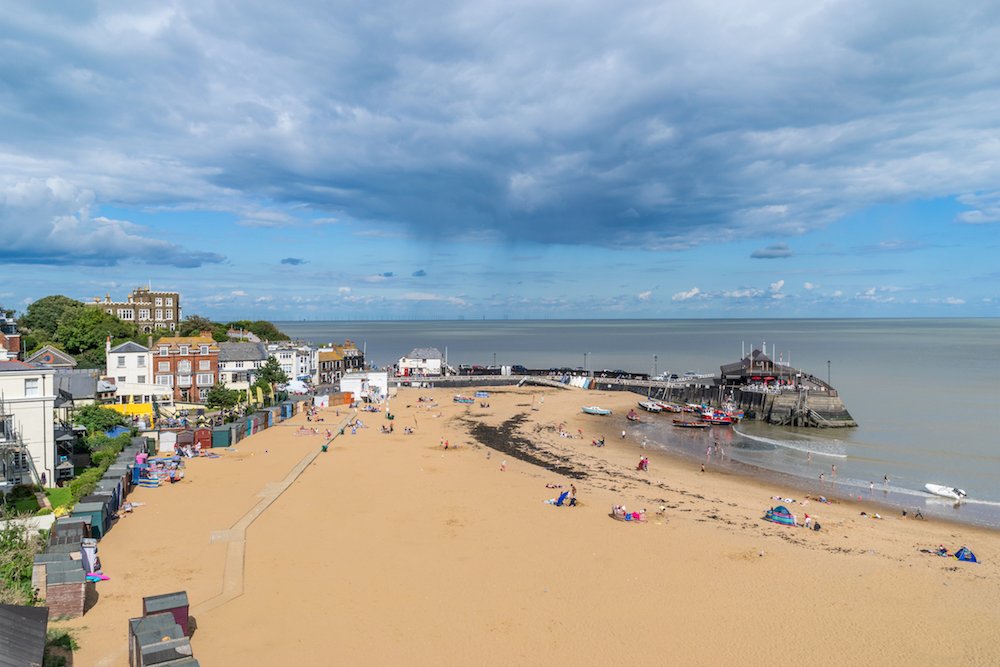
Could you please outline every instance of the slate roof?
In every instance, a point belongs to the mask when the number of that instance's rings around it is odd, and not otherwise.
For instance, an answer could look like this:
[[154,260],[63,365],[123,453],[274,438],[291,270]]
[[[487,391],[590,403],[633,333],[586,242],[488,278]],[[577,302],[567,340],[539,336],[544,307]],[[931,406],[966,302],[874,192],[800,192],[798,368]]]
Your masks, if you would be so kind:
[[244,361],[263,361],[268,358],[268,354],[265,345],[259,342],[222,342],[218,343],[219,349],[219,362]]
[[41,665],[44,652],[49,611],[47,607],[29,607],[1,604],[0,609],[0,667],[22,667],[28,665]]
[[436,348],[415,348],[406,357],[410,359],[443,359],[441,352]]
[[98,385],[99,371],[95,369],[57,369],[54,375],[54,388],[58,396],[62,397],[63,392],[70,395],[73,400],[92,399],[96,397]]
[[8,371],[9,372],[18,372],[26,370],[38,370],[37,368],[23,362],[15,360],[9,360],[7,361],[0,361],[0,372]]
[[46,345],[24,360],[26,363],[47,365],[55,367],[75,367],[77,363],[76,359],[71,355],[50,345]]
[[129,353],[144,353],[149,352],[149,348],[132,341],[131,340],[114,347],[109,351],[113,354],[118,353],[122,354]]

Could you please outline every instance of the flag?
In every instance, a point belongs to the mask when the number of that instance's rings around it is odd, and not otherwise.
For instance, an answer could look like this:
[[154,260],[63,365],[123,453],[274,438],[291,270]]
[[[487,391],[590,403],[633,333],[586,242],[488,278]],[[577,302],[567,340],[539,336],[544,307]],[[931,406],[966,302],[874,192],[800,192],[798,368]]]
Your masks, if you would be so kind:
[[259,384],[256,388],[256,394],[257,402],[261,404],[263,404],[264,400],[263,399],[263,393]]

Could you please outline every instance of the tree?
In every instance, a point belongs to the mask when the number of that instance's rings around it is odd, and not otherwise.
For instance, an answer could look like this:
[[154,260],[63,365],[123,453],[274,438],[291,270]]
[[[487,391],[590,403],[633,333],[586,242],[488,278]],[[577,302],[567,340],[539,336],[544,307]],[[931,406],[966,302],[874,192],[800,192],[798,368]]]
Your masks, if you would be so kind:
[[12,318],[15,312],[15,309],[9,309],[5,308],[0,304],[0,316],[4,316],[8,318]]
[[89,434],[101,433],[119,425],[124,425],[124,416],[113,410],[95,405],[89,405],[79,409],[74,413],[73,421],[86,427]]
[[290,380],[287,375],[282,369],[277,359],[273,356],[268,358],[264,365],[257,371],[257,383],[270,388],[270,385],[286,383]]
[[[32,567],[35,554],[40,552],[44,545],[35,526],[27,521],[18,520],[0,521],[0,604],[29,605],[34,603],[35,597],[31,584]],[[9,519],[13,517],[0,512],[0,519]]]
[[228,328],[242,329],[250,332],[256,335],[263,340],[271,341],[284,340],[289,340],[288,336],[280,331],[273,323],[263,320],[252,321],[248,320],[233,321],[228,324]]
[[177,335],[185,337],[198,335],[204,331],[212,331],[220,325],[212,321],[207,318],[196,315],[192,315],[185,318],[179,325],[177,329]]
[[78,354],[89,350],[102,349],[109,334],[113,339],[124,340],[139,339],[139,333],[135,325],[121,320],[100,308],[81,305],[75,308],[66,310],[61,317],[52,340],[60,345],[71,354]]
[[206,406],[210,409],[230,409],[236,406],[240,402],[241,396],[241,392],[237,390],[226,388],[222,383],[217,383],[208,391],[205,401]]
[[37,336],[40,332],[44,332],[44,338],[51,339],[57,329],[59,321],[67,310],[82,307],[84,303],[62,295],[52,295],[40,299],[31,303],[19,320],[18,324],[20,328],[34,332]]

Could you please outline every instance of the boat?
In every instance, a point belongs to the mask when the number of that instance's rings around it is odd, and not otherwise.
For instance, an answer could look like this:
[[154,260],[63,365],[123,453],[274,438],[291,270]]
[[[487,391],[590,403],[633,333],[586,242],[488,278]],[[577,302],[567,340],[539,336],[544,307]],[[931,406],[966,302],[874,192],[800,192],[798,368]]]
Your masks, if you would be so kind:
[[925,484],[925,489],[929,492],[936,495],[956,500],[960,500],[968,495],[964,490],[955,487],[951,487],[929,483]]
[[702,421],[698,422],[694,421],[689,421],[681,419],[673,419],[673,426],[677,427],[702,429],[703,428],[709,428],[710,424],[706,422]]
[[704,422],[714,425],[732,425],[733,419],[726,413],[715,411],[704,411],[701,416]]
[[649,412],[656,413],[662,412],[664,408],[656,401],[640,401],[638,404],[641,408]]
[[475,402],[473,398],[464,396],[460,394],[453,396],[453,402],[457,403],[466,404],[472,404]]
[[582,412],[586,414],[604,416],[611,415],[613,410],[609,409],[605,409],[598,406],[586,406],[581,408]]
[[666,401],[655,401],[655,403],[661,407],[665,411],[673,413],[679,413],[683,410],[681,406],[675,403],[670,402]]
[[641,421],[637,413],[633,409],[628,412],[626,416],[627,420],[634,422],[639,422]]

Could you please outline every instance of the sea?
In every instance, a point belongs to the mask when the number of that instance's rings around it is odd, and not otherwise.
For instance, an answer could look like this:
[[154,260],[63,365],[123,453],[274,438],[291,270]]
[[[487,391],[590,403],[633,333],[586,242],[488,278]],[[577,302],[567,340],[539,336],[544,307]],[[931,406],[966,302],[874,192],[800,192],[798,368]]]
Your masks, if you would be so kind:
[[[718,374],[720,365],[737,361],[756,348],[775,359],[831,382],[859,426],[846,429],[813,429],[780,427],[746,420],[734,427],[714,427],[703,432],[672,428],[668,417],[651,417],[634,429],[633,436],[648,446],[774,482],[776,494],[801,493],[868,501],[883,512],[924,514],[1000,529],[1000,439],[996,422],[1000,412],[1000,318],[968,319],[735,319],[352,321],[294,321],[275,323],[288,336],[318,344],[351,340],[364,349],[368,362],[388,367],[417,347],[439,348],[450,365],[522,365],[529,368],[579,368],[592,371],[623,370],[632,372]],[[924,487],[928,482],[963,489],[968,495],[960,504],[931,494]]]

